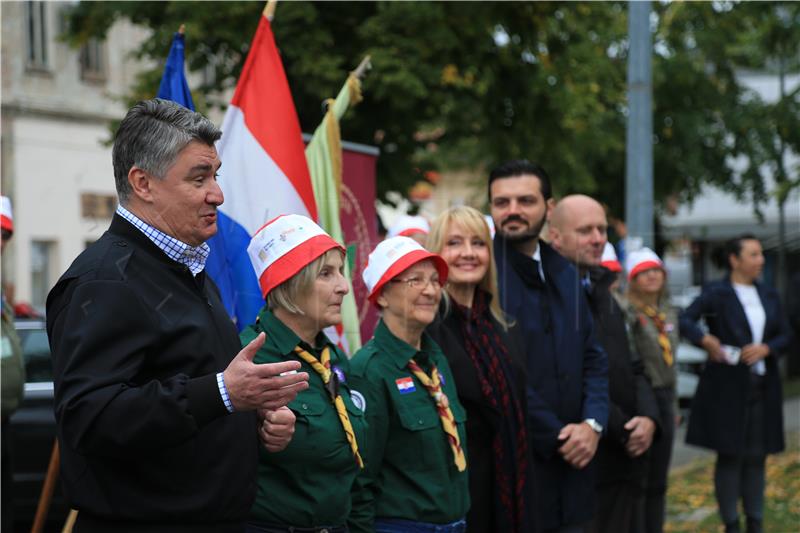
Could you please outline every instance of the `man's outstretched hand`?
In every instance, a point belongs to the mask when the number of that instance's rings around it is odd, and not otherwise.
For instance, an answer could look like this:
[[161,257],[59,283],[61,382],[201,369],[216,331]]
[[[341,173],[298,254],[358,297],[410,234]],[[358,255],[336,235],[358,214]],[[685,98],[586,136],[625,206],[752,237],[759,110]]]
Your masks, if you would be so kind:
[[265,341],[266,335],[262,332],[238,353],[222,374],[230,399],[235,410],[244,411],[263,409],[274,411],[286,406],[301,391],[307,389],[309,376],[306,372],[297,372],[301,367],[300,361],[287,361],[275,363],[257,364],[253,362],[255,355]]

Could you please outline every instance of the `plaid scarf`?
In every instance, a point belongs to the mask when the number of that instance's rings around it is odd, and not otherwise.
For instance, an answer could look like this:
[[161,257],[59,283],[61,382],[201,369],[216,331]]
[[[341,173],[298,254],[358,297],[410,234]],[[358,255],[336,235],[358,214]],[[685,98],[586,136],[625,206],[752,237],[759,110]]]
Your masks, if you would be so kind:
[[498,333],[497,326],[492,319],[488,305],[489,295],[477,288],[472,309],[468,309],[452,301],[454,312],[460,320],[465,348],[475,367],[483,395],[488,403],[502,414],[502,423],[494,438],[493,444],[496,491],[499,507],[495,515],[497,530],[518,533],[525,531],[527,522],[524,496],[525,492],[528,457],[528,447],[524,414],[520,401],[513,389],[513,372],[505,343]]

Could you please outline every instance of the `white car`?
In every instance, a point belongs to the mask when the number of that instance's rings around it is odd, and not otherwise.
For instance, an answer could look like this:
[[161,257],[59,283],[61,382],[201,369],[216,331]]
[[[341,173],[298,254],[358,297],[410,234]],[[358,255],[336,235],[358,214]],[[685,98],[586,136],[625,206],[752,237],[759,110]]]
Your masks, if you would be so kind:
[[677,394],[681,407],[686,407],[690,404],[698,385],[700,375],[707,359],[707,355],[706,351],[692,344],[685,341],[681,341],[676,350],[677,375]]

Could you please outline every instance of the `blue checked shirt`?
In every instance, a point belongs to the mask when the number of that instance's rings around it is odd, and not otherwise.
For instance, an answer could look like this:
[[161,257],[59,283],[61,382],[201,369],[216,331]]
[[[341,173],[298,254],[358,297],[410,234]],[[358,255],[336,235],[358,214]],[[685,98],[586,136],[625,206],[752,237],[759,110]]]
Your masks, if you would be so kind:
[[[179,240],[172,237],[143,221],[121,205],[117,205],[116,213],[129,222],[139,230],[171,259],[187,267],[195,277],[203,270],[210,251],[208,244],[204,243],[197,247],[193,247]],[[224,380],[223,373],[219,372],[216,376],[218,388],[224,404],[229,413],[234,411]]]
[[148,224],[126,209],[122,205],[118,205],[116,212],[142,232],[160,249],[171,259],[188,267],[195,276],[204,269],[206,260],[210,251],[208,244],[204,243],[197,247],[193,247],[167,234]]

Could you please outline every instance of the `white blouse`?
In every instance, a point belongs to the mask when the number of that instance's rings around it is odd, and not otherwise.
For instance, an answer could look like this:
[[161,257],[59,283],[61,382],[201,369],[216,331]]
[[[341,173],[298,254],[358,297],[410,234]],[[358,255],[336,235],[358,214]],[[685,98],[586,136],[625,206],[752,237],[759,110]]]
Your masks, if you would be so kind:
[[[742,306],[746,315],[752,336],[752,343],[757,344],[762,343],[766,321],[766,314],[755,285],[744,285],[733,282],[733,287]],[[766,367],[763,358],[751,366],[751,371],[756,374],[763,376],[766,372]]]

